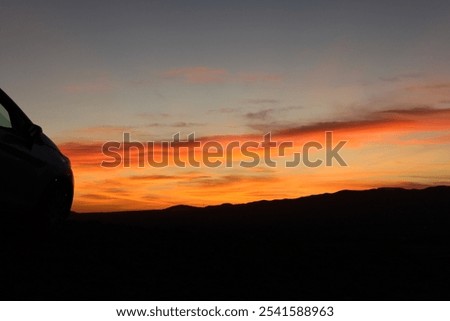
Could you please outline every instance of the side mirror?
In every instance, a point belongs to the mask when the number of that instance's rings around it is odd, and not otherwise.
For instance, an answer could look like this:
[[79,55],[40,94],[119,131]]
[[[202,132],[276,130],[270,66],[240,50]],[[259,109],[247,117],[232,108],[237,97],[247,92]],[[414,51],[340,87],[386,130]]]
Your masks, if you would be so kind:
[[42,128],[40,126],[33,124],[31,124],[28,130],[28,134],[30,138],[34,141],[39,140],[43,132]]

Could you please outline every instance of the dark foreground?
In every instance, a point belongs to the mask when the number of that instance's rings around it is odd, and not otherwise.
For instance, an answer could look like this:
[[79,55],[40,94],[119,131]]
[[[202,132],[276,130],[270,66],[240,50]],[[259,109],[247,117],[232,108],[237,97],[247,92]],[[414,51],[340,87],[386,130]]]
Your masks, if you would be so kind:
[[87,215],[75,214],[60,231],[50,233],[43,230],[24,226],[4,226],[1,264],[3,272],[0,291],[2,300],[315,300],[450,300],[450,187],[436,187],[423,190],[383,189],[358,192],[347,191],[298,199],[203,208],[178,207],[162,211]]

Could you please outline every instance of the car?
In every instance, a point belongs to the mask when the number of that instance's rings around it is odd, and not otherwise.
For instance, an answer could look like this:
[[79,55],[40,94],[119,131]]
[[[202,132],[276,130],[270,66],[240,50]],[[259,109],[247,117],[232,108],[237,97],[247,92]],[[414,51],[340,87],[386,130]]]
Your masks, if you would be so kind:
[[74,180],[70,160],[61,152],[53,141],[44,134],[41,127],[33,123],[19,107],[1,88],[0,90],[0,214],[4,214],[15,221],[32,222],[39,222],[54,226],[60,224],[69,216],[73,200],[74,190]]

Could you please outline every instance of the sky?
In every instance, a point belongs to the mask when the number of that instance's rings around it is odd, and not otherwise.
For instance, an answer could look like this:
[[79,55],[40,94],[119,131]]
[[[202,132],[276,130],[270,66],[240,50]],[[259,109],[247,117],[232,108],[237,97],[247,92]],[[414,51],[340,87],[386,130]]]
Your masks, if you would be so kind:
[[[1,68],[0,85],[71,159],[76,181],[74,211],[83,212],[162,208],[179,204],[202,206],[213,204],[246,202],[263,199],[290,198],[345,189],[364,189],[385,186],[416,188],[450,183],[450,2],[446,1],[146,1],[40,1],[0,0],[0,64]],[[177,132],[184,139],[191,133],[203,141],[217,140],[224,144],[233,141],[262,140],[263,135],[270,132],[277,141],[292,141],[297,147],[314,140],[324,145],[325,131],[333,131],[335,142],[346,141],[341,153],[348,166],[294,167],[262,165],[245,169],[237,164],[231,168],[177,167],[171,162],[166,168],[130,167],[105,168],[100,166],[105,157],[100,151],[105,142],[122,140],[124,132],[130,133],[132,140],[141,142],[170,140]]]

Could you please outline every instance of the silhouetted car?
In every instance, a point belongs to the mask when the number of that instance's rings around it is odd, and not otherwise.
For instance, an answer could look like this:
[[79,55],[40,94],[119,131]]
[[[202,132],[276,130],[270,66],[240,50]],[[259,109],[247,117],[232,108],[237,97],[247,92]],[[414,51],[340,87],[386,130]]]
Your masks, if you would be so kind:
[[69,159],[63,155],[56,145],[43,133],[41,128],[33,123],[8,95],[0,89],[0,214],[14,214],[9,217],[20,220],[25,217],[27,221],[36,221],[52,224],[60,223],[69,215],[72,203],[74,186],[73,176]]

